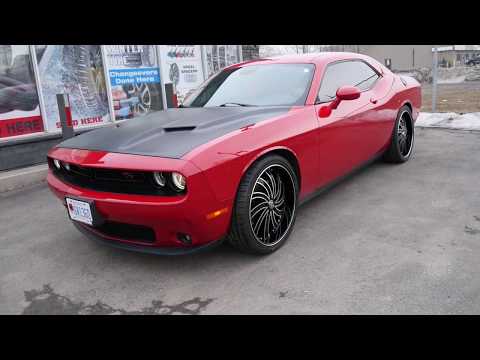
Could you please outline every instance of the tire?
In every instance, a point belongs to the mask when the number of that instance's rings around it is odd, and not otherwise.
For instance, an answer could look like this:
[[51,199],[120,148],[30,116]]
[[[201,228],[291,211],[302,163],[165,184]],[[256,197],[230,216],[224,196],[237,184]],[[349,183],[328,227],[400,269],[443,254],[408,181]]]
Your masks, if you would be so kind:
[[180,78],[180,73],[178,65],[176,63],[172,63],[170,66],[169,73],[169,78],[172,83],[176,86],[178,85]]
[[392,163],[403,163],[409,160],[413,151],[414,141],[414,126],[411,111],[408,106],[403,106],[398,112],[389,147],[384,155],[384,161]]
[[163,105],[162,102],[160,90],[160,84],[152,83],[141,83],[137,84],[124,86],[124,91],[130,96],[137,96],[139,101],[138,104],[134,105],[132,111],[135,117],[140,116],[146,115],[151,112],[161,110]]
[[263,255],[272,253],[281,247],[289,237],[294,227],[298,194],[298,181],[297,176],[289,161],[279,155],[269,155],[260,159],[252,165],[243,177],[239,186],[232,216],[231,230],[227,236],[227,241],[234,247],[241,251],[254,254]]

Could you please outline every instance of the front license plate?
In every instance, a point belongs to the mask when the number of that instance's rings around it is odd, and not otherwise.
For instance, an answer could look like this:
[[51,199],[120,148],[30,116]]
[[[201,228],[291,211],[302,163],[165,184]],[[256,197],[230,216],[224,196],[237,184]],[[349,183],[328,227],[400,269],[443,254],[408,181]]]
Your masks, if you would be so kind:
[[82,222],[89,225],[93,225],[93,221],[92,210],[89,203],[82,201],[69,198],[66,198],[67,207],[69,215],[71,219],[77,221]]

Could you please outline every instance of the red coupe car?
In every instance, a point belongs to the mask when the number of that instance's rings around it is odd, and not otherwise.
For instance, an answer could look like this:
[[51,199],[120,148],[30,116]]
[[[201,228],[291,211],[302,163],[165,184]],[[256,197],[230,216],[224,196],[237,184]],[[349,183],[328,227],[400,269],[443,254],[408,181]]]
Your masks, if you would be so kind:
[[49,152],[48,185],[66,207],[70,218],[78,229],[90,237],[121,248],[163,254],[179,254],[197,251],[219,243],[224,239],[240,250],[260,254],[272,253],[283,245],[293,230],[298,206],[321,190],[360,167],[380,157],[389,162],[403,163],[411,157],[414,140],[414,126],[421,104],[420,84],[412,78],[397,75],[370,57],[352,53],[322,53],[262,59],[229,66],[212,77],[188,97],[181,108],[158,112],[86,133],[64,141]]

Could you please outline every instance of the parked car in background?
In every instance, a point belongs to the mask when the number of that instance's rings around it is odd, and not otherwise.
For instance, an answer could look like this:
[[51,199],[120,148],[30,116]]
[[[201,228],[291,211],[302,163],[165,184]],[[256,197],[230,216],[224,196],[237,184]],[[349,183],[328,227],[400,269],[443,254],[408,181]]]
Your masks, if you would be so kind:
[[466,64],[467,65],[469,66],[480,65],[480,55],[479,57],[475,57],[467,61]]

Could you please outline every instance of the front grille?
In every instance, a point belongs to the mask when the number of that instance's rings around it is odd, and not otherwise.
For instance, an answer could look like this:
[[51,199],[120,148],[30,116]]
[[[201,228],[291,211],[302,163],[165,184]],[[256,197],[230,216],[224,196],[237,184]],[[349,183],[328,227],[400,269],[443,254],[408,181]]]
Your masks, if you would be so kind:
[[134,241],[149,243],[155,243],[155,235],[154,230],[146,226],[129,224],[109,221],[105,221],[102,225],[95,227],[89,227],[105,235],[120,239]]
[[53,174],[61,180],[72,185],[101,192],[107,192],[146,195],[171,196],[178,196],[179,192],[170,191],[168,187],[162,188],[158,187],[154,182],[152,177],[152,173],[140,171],[92,168],[70,164],[70,170],[67,171],[62,165],[60,170],[55,167],[51,158],[48,158],[48,162]]

